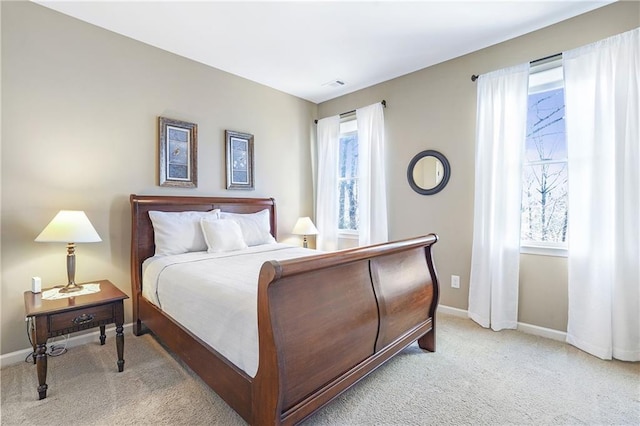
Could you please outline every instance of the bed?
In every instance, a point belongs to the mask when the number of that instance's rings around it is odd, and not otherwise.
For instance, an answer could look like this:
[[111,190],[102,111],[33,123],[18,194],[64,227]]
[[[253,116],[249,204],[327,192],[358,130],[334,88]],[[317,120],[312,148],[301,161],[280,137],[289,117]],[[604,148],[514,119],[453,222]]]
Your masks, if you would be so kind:
[[223,212],[248,215],[268,210],[271,235],[277,236],[276,206],[273,199],[176,196],[147,196],[134,194],[130,196],[132,225],[131,252],[131,273],[134,335],[150,331],[187,364],[196,373],[249,424],[262,425],[295,424],[300,422],[416,340],[421,348],[430,352],[435,351],[436,310],[439,296],[437,277],[432,258],[432,246],[439,239],[435,234],[394,242],[330,253],[313,254],[294,259],[265,261],[259,269],[256,288],[257,368],[254,374],[240,368],[208,343],[143,295],[143,263],[155,254],[154,229],[148,212],[208,212],[218,209]]

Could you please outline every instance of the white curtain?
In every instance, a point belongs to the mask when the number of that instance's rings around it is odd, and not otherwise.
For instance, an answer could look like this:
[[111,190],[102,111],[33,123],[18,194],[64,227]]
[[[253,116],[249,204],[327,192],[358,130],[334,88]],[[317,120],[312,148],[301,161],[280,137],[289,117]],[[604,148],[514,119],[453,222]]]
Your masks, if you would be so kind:
[[328,251],[334,251],[338,249],[338,199],[337,195],[338,185],[338,167],[340,124],[340,117],[337,115],[319,120],[317,126],[317,154],[318,164],[316,208],[316,226],[318,230],[316,245],[319,250]]
[[484,327],[490,327],[494,330],[517,327],[518,286],[519,264],[522,163],[526,134],[529,63],[481,75],[477,81],[477,111],[475,177],[474,222],[468,316]]
[[566,118],[569,168],[569,302],[567,342],[603,359],[615,358],[630,361],[640,361],[640,154],[639,129],[640,113],[639,105],[640,91],[640,28],[564,53]]
[[359,220],[358,229],[360,246],[388,242],[387,208],[386,191],[385,162],[384,117],[382,104],[379,102],[372,105],[357,109],[356,114],[358,133],[358,198]]

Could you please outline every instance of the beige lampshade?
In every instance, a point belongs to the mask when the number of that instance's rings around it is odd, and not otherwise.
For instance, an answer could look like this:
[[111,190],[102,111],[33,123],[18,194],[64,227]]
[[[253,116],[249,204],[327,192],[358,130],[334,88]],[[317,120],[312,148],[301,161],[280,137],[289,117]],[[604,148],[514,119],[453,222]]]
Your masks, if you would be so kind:
[[314,235],[318,234],[318,231],[309,217],[302,217],[297,220],[292,232],[295,235]]
[[77,243],[99,242],[102,241],[100,237],[86,215],[83,211],[77,211],[61,210],[35,239],[36,242],[54,242]]

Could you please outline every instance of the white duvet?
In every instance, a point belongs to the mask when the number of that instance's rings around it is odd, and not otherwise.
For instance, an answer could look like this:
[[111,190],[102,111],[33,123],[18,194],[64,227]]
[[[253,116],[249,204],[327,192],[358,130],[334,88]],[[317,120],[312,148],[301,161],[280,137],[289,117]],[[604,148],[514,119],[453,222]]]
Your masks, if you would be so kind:
[[232,252],[216,253],[197,252],[149,258],[143,263],[143,296],[250,376],[254,377],[258,368],[257,295],[258,275],[263,262],[271,260],[282,260],[314,255],[316,251],[283,244],[266,244]]

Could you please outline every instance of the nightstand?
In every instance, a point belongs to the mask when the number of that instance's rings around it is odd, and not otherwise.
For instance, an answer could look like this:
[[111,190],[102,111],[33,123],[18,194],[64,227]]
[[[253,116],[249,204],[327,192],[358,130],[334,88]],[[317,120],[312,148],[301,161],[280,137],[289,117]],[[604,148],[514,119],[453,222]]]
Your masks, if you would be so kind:
[[24,293],[26,316],[32,318],[35,326],[30,333],[34,351],[34,359],[37,367],[39,399],[45,399],[48,387],[46,383],[47,365],[46,343],[48,338],[100,326],[100,343],[104,346],[106,338],[105,325],[115,322],[116,328],[116,344],[118,360],[117,364],[119,373],[123,371],[124,363],[123,355],[124,343],[123,327],[124,317],[123,300],[129,297],[108,280],[91,281],[100,284],[100,291],[96,293],[53,300],[42,300],[42,293],[33,294],[30,290]]

